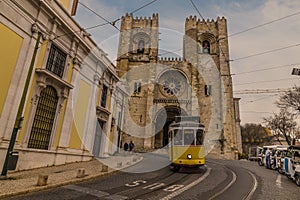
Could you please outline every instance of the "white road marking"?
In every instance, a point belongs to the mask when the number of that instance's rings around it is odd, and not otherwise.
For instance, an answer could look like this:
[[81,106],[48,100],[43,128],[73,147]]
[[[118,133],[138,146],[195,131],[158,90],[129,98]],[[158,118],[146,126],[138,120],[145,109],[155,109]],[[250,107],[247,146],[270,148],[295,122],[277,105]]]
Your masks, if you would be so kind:
[[106,192],[100,191],[93,189],[88,188],[75,185],[67,185],[62,187],[64,187],[64,188],[76,191],[98,197],[102,197],[110,195],[110,194]]
[[281,180],[281,176],[280,173],[277,177],[276,182],[276,186],[278,186],[281,190],[282,188],[281,182],[282,184]]
[[250,200],[252,197],[254,193],[257,188],[258,184],[257,180],[255,176],[252,172],[248,171],[248,172],[252,177],[254,181],[253,187],[249,194],[248,194],[246,198],[243,198],[243,200]]
[[140,185],[140,183],[143,183],[144,184],[148,182],[143,180],[138,180],[136,181],[131,182],[133,183],[129,183],[125,184],[125,186],[130,187],[135,187]]
[[184,187],[168,195],[161,199],[162,200],[168,200],[176,196],[177,196],[185,191],[198,184],[206,178],[208,178],[206,177],[210,174],[211,168],[208,167],[206,172],[205,173],[205,174],[195,181]]
[[112,195],[109,194],[109,193],[97,190],[84,187],[83,187],[76,185],[67,185],[62,187],[64,187],[64,188],[76,191],[87,194],[98,197],[102,199],[119,200],[124,200],[129,199],[128,197],[114,194]]
[[233,177],[231,181],[227,186],[217,193],[211,197],[210,196],[209,200],[213,199],[223,193],[230,187],[231,187],[232,184],[236,181],[237,177],[235,173],[231,170],[229,169],[231,172],[233,176]]
[[183,185],[173,185],[169,186],[169,187],[164,189],[164,191],[171,192],[173,192],[185,186]]
[[153,183],[153,184],[143,187],[143,189],[150,189],[151,190],[165,186],[165,183]]

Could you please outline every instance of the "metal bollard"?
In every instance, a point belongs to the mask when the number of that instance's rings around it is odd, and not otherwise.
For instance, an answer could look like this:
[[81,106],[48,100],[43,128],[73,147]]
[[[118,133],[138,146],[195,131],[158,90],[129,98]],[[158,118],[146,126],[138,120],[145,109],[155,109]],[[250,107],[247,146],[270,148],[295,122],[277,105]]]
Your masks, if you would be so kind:
[[102,165],[102,169],[101,172],[108,172],[108,166],[106,165]]
[[117,164],[117,168],[121,168],[122,166],[122,162],[118,162]]
[[76,179],[77,178],[81,178],[87,175],[85,173],[85,168],[79,168],[77,171]]
[[48,175],[39,175],[38,177],[37,186],[43,186],[47,185]]

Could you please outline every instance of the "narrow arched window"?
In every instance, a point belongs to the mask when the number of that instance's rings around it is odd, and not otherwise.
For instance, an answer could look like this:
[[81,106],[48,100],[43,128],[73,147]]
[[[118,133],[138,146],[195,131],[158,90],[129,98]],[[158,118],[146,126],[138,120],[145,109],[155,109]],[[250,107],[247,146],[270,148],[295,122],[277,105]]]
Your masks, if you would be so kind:
[[145,49],[145,44],[144,40],[140,40],[138,43],[138,46],[137,53],[139,53],[143,54]]
[[209,55],[210,51],[210,45],[209,41],[205,40],[206,41],[203,41],[202,45],[203,53],[208,53]]
[[34,119],[29,139],[28,144],[28,148],[44,149],[46,150],[48,149],[51,135],[57,108],[58,98],[56,90],[51,86],[47,86],[46,88],[42,90],[39,99]]

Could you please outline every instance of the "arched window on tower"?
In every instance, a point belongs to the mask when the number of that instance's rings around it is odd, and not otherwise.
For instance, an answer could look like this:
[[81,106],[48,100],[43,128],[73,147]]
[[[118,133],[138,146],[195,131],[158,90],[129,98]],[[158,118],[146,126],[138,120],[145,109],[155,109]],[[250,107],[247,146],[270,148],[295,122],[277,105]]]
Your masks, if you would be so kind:
[[139,53],[143,54],[145,49],[145,44],[144,40],[140,40],[138,43],[138,46],[137,53]]
[[210,51],[210,45],[209,41],[205,40],[206,41],[203,41],[202,45],[202,49],[203,53],[208,53],[209,55]]

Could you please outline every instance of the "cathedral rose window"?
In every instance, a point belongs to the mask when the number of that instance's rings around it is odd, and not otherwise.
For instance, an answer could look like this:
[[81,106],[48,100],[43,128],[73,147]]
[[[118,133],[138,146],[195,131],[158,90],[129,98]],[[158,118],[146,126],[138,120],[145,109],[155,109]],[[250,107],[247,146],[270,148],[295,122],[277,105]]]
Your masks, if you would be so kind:
[[160,85],[160,89],[163,94],[167,96],[172,96],[176,95],[177,96],[181,95],[185,87],[186,83],[186,79],[180,72],[173,70],[175,71],[170,71],[166,72],[161,76],[159,81]]
[[163,89],[165,92],[166,93],[170,95],[179,94],[181,88],[181,84],[179,80],[178,79],[173,77],[169,77],[168,79],[164,81],[163,85]]

